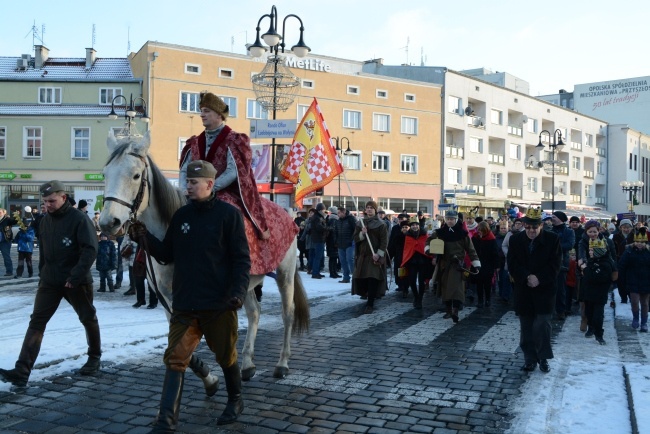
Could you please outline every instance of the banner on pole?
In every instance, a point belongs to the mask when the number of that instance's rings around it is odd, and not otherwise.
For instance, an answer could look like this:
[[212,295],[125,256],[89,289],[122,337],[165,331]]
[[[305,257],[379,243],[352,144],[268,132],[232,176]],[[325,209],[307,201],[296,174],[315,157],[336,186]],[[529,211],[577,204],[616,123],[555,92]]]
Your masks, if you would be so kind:
[[329,183],[338,175],[344,171],[339,154],[333,145],[322,114],[315,97],[313,102],[298,125],[291,147],[283,163],[281,174],[287,180],[295,184],[295,201],[298,206],[302,207],[302,200],[305,196],[322,188]]

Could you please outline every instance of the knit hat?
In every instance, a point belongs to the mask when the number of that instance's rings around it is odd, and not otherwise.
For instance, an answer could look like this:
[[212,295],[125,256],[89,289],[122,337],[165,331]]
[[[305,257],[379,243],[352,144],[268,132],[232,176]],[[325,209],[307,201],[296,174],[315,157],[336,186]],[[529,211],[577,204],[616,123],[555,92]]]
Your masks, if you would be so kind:
[[580,222],[580,218],[576,216],[572,216],[569,221],[572,222]]
[[212,93],[208,92],[204,92],[200,94],[200,98],[199,107],[201,108],[205,107],[210,109],[214,111],[222,116],[225,121],[229,113],[229,108],[227,104],[219,97]]
[[78,208],[81,209],[85,208],[87,205],[87,201],[83,199],[81,199],[78,204]]
[[329,213],[334,214],[338,212],[338,208],[336,206],[332,206],[328,209]]
[[321,202],[316,205],[316,211],[324,211],[326,209],[325,205]]
[[608,231],[612,232],[615,231],[616,231],[616,227],[613,223],[609,223],[607,227]]
[[560,220],[563,222],[567,222],[568,219],[567,214],[561,211],[556,211],[552,213],[554,215]]
[[376,202],[371,200],[372,201],[368,201],[365,206],[367,209],[367,207],[371,207],[375,209],[376,212],[378,208],[378,206]]
[[622,219],[619,224],[619,227],[622,227],[624,225],[630,225],[628,226],[633,227],[631,220],[627,219]]
[[206,178],[215,179],[217,172],[213,165],[211,163],[204,160],[196,160],[189,163],[186,170],[187,174],[187,178]]
[[600,228],[600,224],[598,221],[594,220],[590,220],[586,222],[584,226],[585,231],[593,227]]

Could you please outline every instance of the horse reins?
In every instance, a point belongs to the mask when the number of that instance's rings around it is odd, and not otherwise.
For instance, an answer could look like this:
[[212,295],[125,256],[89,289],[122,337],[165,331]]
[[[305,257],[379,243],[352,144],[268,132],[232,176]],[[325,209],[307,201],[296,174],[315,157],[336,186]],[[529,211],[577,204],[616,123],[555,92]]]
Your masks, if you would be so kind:
[[[128,230],[128,225],[133,224],[137,222],[137,213],[143,201],[145,191],[145,187],[150,194],[151,185],[148,179],[148,164],[146,158],[134,152],[127,153],[141,160],[144,164],[144,168],[142,172],[140,186],[133,203],[129,203],[117,197],[105,197],[103,202],[109,201],[113,201],[130,209],[129,220],[124,224],[126,233]],[[145,236],[143,246],[148,263],[147,272],[152,283],[156,294],[163,307],[171,315],[172,311],[165,299],[159,291],[151,258],[147,251],[149,246]]]

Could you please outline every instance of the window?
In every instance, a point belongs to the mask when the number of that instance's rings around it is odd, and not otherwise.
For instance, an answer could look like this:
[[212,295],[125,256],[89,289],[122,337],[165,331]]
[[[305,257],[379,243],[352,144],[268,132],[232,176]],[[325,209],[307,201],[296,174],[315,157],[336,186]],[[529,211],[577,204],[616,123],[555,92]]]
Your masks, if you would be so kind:
[[475,137],[470,137],[469,141],[470,143],[470,152],[478,153],[482,153],[483,151],[483,141],[481,138]]
[[257,100],[251,99],[247,99],[247,118],[252,119],[268,119],[268,111],[262,107],[262,106]]
[[416,96],[413,94],[405,93],[404,96],[404,101],[407,102],[415,102],[416,100]]
[[603,175],[601,174],[605,174],[605,167],[604,162],[600,161],[598,161],[597,164],[597,173]]
[[584,193],[585,197],[592,197],[592,185],[586,184],[584,189]]
[[510,159],[520,160],[521,158],[521,145],[517,144],[512,144],[511,142],[510,147],[510,153],[509,155]]
[[233,79],[234,77],[234,71],[231,69],[219,68],[219,76],[220,78]]
[[585,145],[591,147],[593,146],[593,135],[589,134],[585,134]]
[[90,147],[90,128],[72,128],[72,159],[89,159]]
[[5,159],[6,157],[6,127],[0,127],[0,159]]
[[376,91],[376,97],[379,98],[383,99],[387,99],[388,95],[388,93],[386,90],[382,90],[378,89]]
[[62,88],[58,88],[52,87],[45,88],[41,87],[43,88],[39,88],[39,104],[61,104]]
[[417,173],[417,156],[413,155],[402,155],[401,158],[400,171],[403,173],[410,173],[414,174]]
[[357,86],[348,85],[347,88],[347,93],[350,94],[355,95],[359,95],[360,91],[359,87]]
[[530,117],[527,123],[527,131],[530,133],[536,134],[537,132],[537,120],[535,119],[530,119]]
[[538,190],[538,179],[533,177],[529,177],[527,180],[527,190],[530,192],[537,192]]
[[502,188],[502,174],[493,172],[492,174],[491,172],[491,187],[499,189]]
[[180,112],[192,112],[199,113],[200,111],[199,103],[200,99],[200,94],[198,93],[181,92],[180,105]]
[[463,110],[462,103],[462,99],[454,96],[449,95],[448,100],[448,112],[457,114],[461,114],[464,113]]
[[233,97],[224,96],[220,96],[228,107],[229,111],[228,117],[237,118],[237,98]]
[[23,157],[31,159],[41,159],[42,155],[42,127],[24,127],[23,152]]
[[99,93],[99,105],[111,105],[115,97],[122,95],[122,88],[100,88]]
[[405,134],[416,135],[418,134],[418,119],[413,117],[409,117],[403,116],[401,119],[401,133]]
[[343,127],[348,128],[357,129],[361,129],[361,112],[357,111],[347,110],[343,110]]
[[578,157],[572,157],[572,168],[578,170],[580,169],[580,158]]
[[447,175],[447,182],[451,185],[457,185],[462,184],[462,174],[461,169],[457,168],[448,168]]
[[388,132],[390,131],[390,115],[386,114],[374,113],[373,116],[373,131]]
[[350,170],[361,170],[361,156],[360,152],[353,152],[349,154],[343,154],[343,165],[345,169]]
[[372,158],[372,170],[377,171],[389,171],[390,167],[390,154],[382,153],[374,153],[373,151]]
[[491,109],[491,120],[492,124],[496,124],[501,125],[503,124],[503,112],[499,110],[493,109]]
[[178,142],[178,154],[177,159],[180,161],[182,149],[184,148],[186,144],[187,138],[183,137],[179,137]]
[[308,105],[304,105],[298,104],[297,107],[297,121],[300,122],[303,118],[308,110],[310,106]]
[[189,74],[191,74],[200,75],[201,71],[200,70],[200,65],[194,64],[185,63],[185,72]]
[[312,89],[316,86],[314,86],[314,81],[312,80],[301,79],[301,87],[304,88],[308,89]]

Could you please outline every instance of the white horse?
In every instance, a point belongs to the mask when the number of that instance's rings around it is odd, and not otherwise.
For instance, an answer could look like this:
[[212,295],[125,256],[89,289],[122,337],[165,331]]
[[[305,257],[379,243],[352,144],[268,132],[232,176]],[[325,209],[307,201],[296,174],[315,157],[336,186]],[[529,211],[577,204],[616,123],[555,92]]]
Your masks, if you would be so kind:
[[[102,230],[114,234],[127,222],[135,218],[145,224],[149,232],[158,238],[163,239],[172,216],[177,209],[186,204],[186,200],[181,191],[170,184],[148,154],[150,139],[148,132],[144,138],[127,137],[118,141],[111,133],[107,142],[110,156],[103,172],[105,178],[104,205],[99,222]],[[274,371],[274,377],[283,378],[289,373],[288,362],[291,354],[290,343],[292,332],[301,333],[307,330],[309,325],[309,307],[305,290],[296,267],[296,236],[277,268],[277,284],[282,298],[282,315],[284,326],[284,340],[279,359]],[[248,380],[254,376],[256,368],[254,362],[254,349],[261,309],[253,291],[254,287],[262,284],[265,275],[252,275],[244,305],[248,320],[248,328],[242,354],[242,380]],[[159,291],[164,298],[167,305],[171,307],[173,264],[162,265],[153,260],[153,272]],[[171,313],[167,312],[168,320]]]

